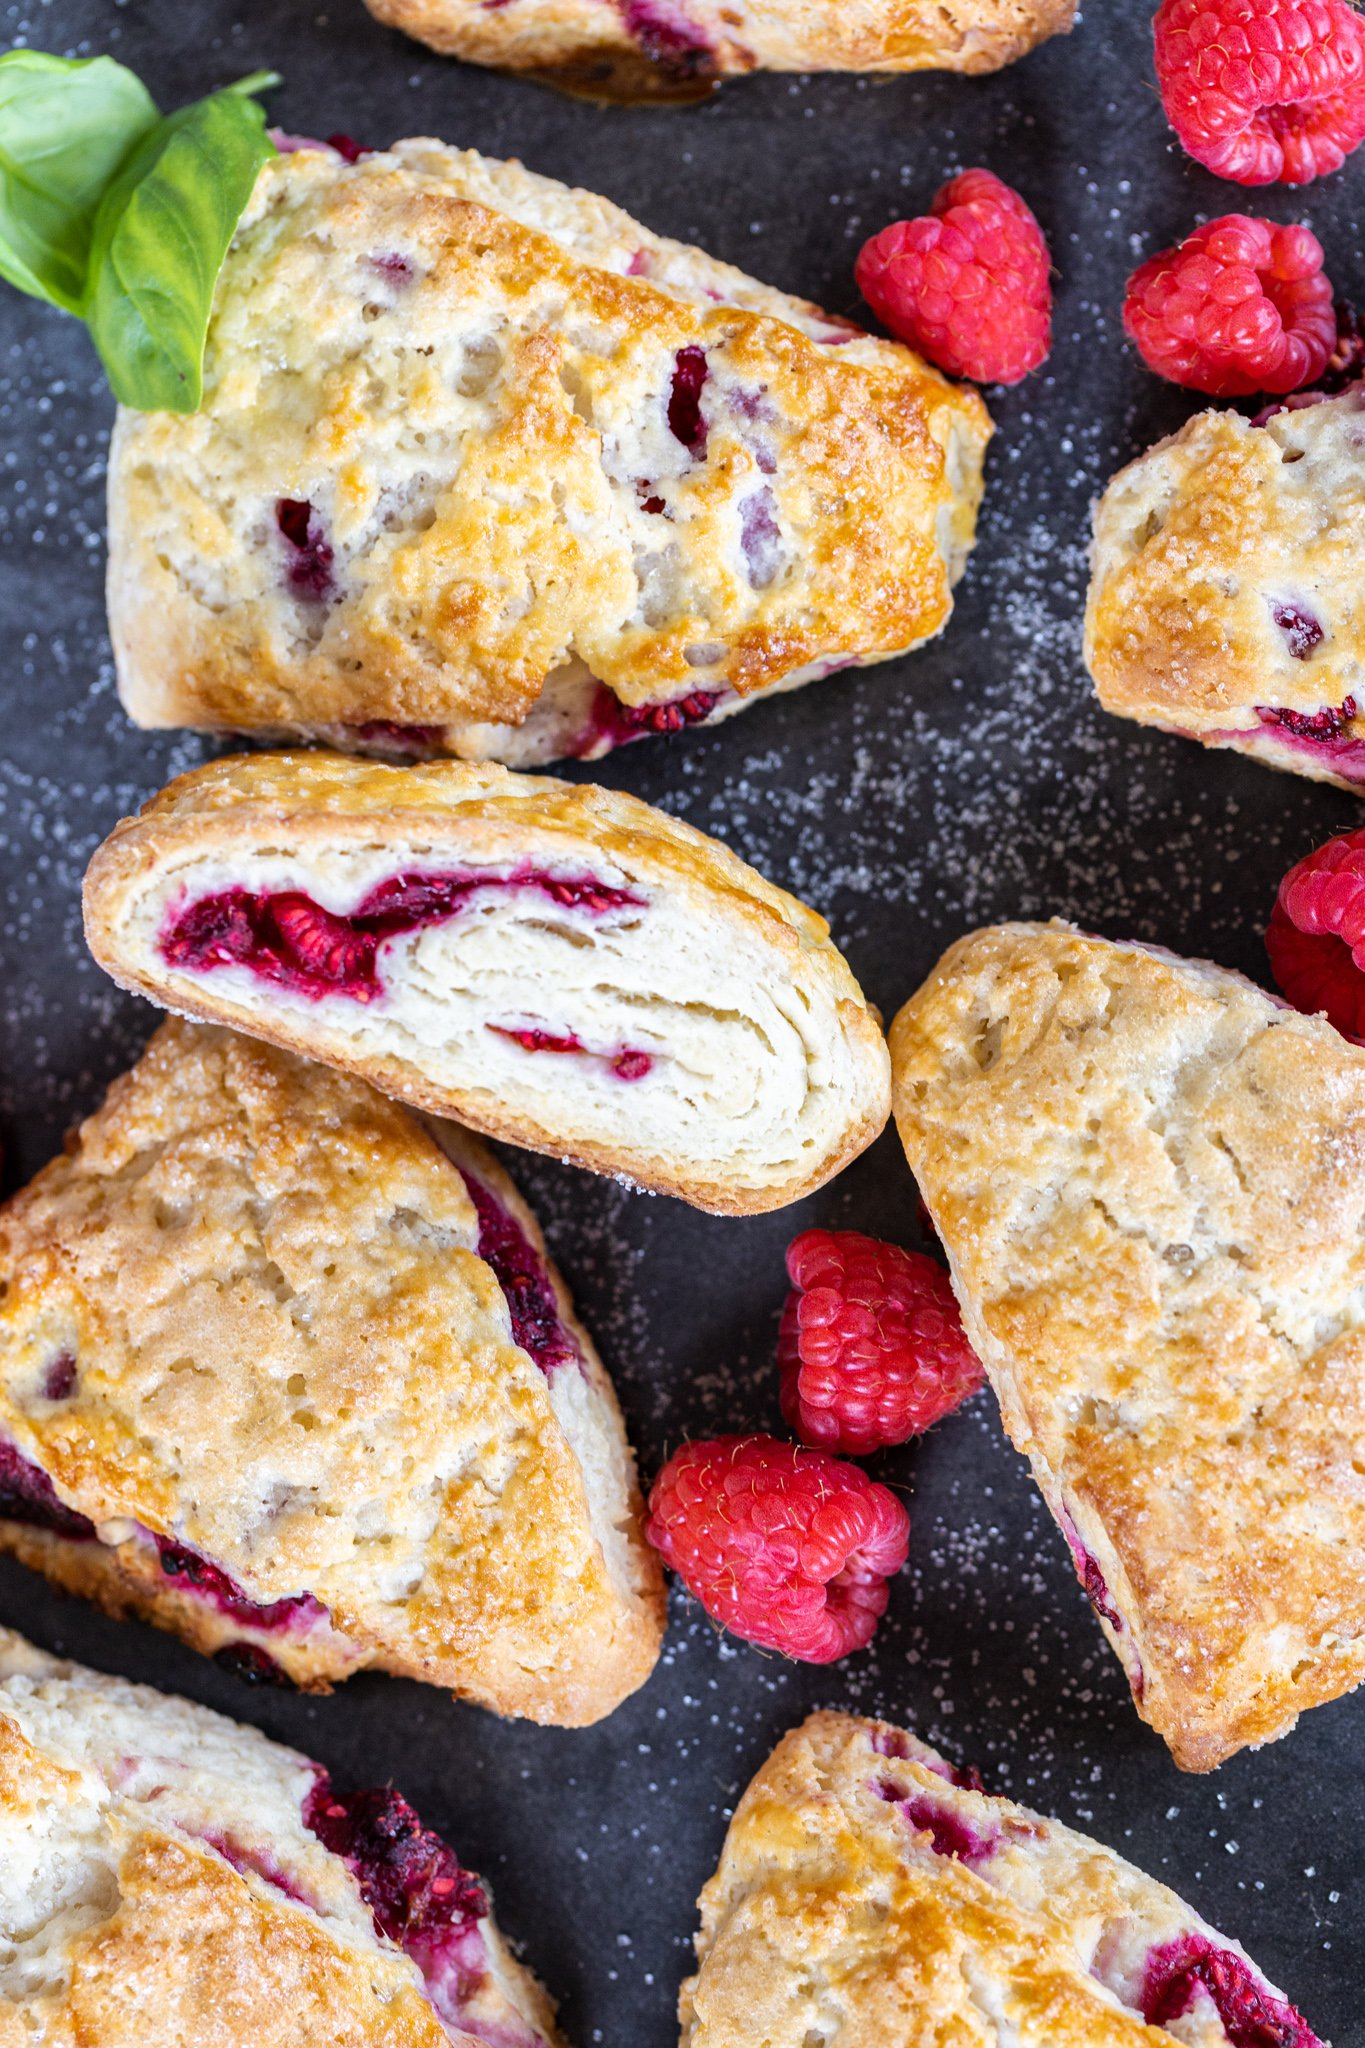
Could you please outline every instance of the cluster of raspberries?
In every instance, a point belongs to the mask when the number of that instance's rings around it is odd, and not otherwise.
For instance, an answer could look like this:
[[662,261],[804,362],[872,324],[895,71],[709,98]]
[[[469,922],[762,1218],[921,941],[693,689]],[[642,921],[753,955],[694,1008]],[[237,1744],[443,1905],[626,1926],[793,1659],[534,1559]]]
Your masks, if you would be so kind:
[[663,1468],[650,1495],[649,1538],[714,1620],[745,1639],[805,1661],[827,1662],[868,1644],[889,1597],[888,1579],[906,1562],[910,1519],[894,1493],[845,1460],[908,1440],[947,1414],[981,1386],[984,1372],[964,1333],[947,1275],[933,1259],[853,1232],[806,1231],[791,1244],[786,1259],[792,1285],[778,1338],[782,1410],[802,1446],[766,1435],[730,1436],[685,1445]]
[[[1365,17],[1350,0],[1162,0],[1154,19],[1155,66],[1163,107],[1188,154],[1214,173],[1243,185],[1302,184],[1337,170],[1365,138]],[[1321,246],[1308,229],[1230,213],[1141,264],[1128,283],[1124,327],[1150,368],[1177,383],[1217,397],[1295,391],[1321,378],[1336,345],[1337,322]],[[855,267],[860,290],[881,322],[943,370],[987,383],[1014,384],[1045,360],[1051,344],[1050,253],[1038,222],[1022,198],[985,169],[970,169],[941,188],[928,215],[892,224],[864,244]]]

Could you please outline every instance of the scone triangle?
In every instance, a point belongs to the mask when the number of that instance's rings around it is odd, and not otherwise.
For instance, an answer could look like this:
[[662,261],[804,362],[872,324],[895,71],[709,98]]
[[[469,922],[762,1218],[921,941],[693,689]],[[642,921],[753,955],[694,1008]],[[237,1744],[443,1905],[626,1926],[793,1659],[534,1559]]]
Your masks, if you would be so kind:
[[948,1253],[967,1328],[990,1374],[1011,1439],[1028,1457],[1142,1713],[1189,1770],[1287,1733],[1302,1710],[1343,1693],[1365,1677],[1365,1333],[1365,1054],[1321,1020],[1292,1011],[1237,974],[1137,944],[1116,944],[1056,923],[1007,925],[971,934],[950,949],[892,1027],[896,1114],[907,1156]]
[[1236,1943],[1217,1933],[1174,1894],[1102,1845],[1008,1800],[986,1795],[975,1772],[959,1771],[911,1733],[852,1715],[818,1712],[784,1738],[745,1792],[730,1825],[719,1867],[702,1894],[697,1973],[681,1991],[682,2048],[881,2048],[1149,2048],[1197,2041],[1201,2048],[1326,2048]]
[[117,980],[168,1007],[228,1024],[358,1074],[389,1093],[475,1128],[727,1214],[778,1209],[823,1184],[869,1144],[889,1116],[889,1064],[880,1026],[822,919],[705,835],[622,793],[450,762],[403,770],[315,753],[221,760],[180,779],[112,834],[92,860],[84,888],[87,935],[96,957]]
[[391,1787],[347,1793],[307,1758],[205,1708],[47,1656],[5,1629],[0,1633],[0,2041],[63,2048],[172,2048],[321,2048],[559,2048],[552,2007],[538,1983],[507,1953],[482,1884]]
[[251,1675],[322,1688],[364,1666],[426,1680],[505,1713],[572,1725],[600,1719],[648,1677],[662,1638],[662,1595],[657,1562],[643,1540],[634,1468],[611,1387],[552,1267],[533,1219],[487,1151],[466,1133],[410,1113],[356,1080],[217,1028],[169,1021],[60,1158],[0,1212],[0,1547],[114,1611],[138,1612]]

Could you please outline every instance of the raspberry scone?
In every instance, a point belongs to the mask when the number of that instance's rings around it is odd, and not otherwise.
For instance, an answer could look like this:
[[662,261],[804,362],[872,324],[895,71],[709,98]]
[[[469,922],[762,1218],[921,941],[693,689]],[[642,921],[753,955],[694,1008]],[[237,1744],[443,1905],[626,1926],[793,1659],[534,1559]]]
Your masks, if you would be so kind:
[[702,1893],[697,1972],[681,1994],[682,2048],[859,2048],[874,2042],[914,2048],[1152,2048],[1178,2043],[1227,2048],[1327,2048],[1237,1944],[1213,1930],[1175,1894],[1098,1842],[982,1789],[976,1772],[959,1770],[911,1734],[877,1721],[822,1711],[788,1734],[748,1787],[731,1821],[719,1868]]
[[392,1787],[343,1793],[317,1763],[201,1706],[46,1656],[6,1629],[0,1644],[0,2042],[67,2048],[173,2048],[316,2048],[557,2048],[559,2037],[546,1993],[505,1948],[482,1883]]
[[699,97],[724,78],[759,68],[781,71],[911,72],[932,69],[977,74],[1000,69],[1073,24],[1076,0],[605,0],[502,0],[365,0],[373,15],[447,55],[537,77],[601,99],[671,99]]
[[0,1211],[0,1547],[69,1589],[172,1630],[248,1678],[321,1689],[365,1666],[427,1681],[503,1712],[570,1726],[596,1721],[646,1680],[659,1652],[663,1618],[659,1566],[643,1540],[635,1472],[611,1386],[517,1193],[477,1139],[394,1104],[362,1083],[221,1029],[169,1021],[57,1160]]
[[97,960],[119,981],[169,1008],[227,1023],[357,1073],[389,1093],[486,1132],[727,1214],[784,1207],[826,1181],[868,1145],[889,1117],[889,1063],[881,1030],[823,920],[705,835],[624,794],[452,761],[402,769],[317,753],[226,759],[182,777],[114,832],[92,859],[85,886],[86,931]]
[[1351,790],[1365,785],[1365,385],[1336,396],[1277,410],[1259,426],[1234,411],[1205,411],[1116,476],[1097,507],[1085,637],[1086,662],[1106,709]]
[[896,1116],[908,1159],[949,1257],[966,1328],[997,1393],[1008,1434],[1029,1460],[1144,1718],[1165,1738],[1181,1768],[1198,1771],[1287,1733],[1302,1710],[1342,1694],[1365,1677],[1365,1337],[1358,1308],[1365,1288],[1365,1055],[1325,1022],[1285,1008],[1239,975],[1136,944],[1115,944],[1060,923],[1007,925],[968,935],[950,949],[892,1027]]
[[298,147],[266,164],[221,273],[207,347],[204,406],[195,415],[121,413],[109,458],[109,609],[123,701],[137,723],[321,738],[354,751],[499,759],[517,767],[601,754],[625,740],[726,716],[757,694],[905,652],[943,628],[973,535],[990,420],[977,394],[954,386],[900,344],[875,338],[642,227],[610,203],[507,164],[415,139],[351,162],[325,145]]

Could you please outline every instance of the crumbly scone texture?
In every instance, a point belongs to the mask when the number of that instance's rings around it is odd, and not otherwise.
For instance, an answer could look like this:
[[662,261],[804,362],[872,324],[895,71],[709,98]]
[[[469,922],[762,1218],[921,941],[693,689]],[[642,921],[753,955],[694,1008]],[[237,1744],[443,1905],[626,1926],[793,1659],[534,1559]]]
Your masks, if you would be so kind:
[[[1102,704],[1112,712],[1255,755],[1273,765],[1356,790],[1365,782],[1365,386],[1337,397],[1276,413],[1258,428],[1236,411],[1206,411],[1116,475],[1096,507],[1084,655]],[[1284,725],[1257,715],[1284,711],[1310,718],[1349,699],[1354,701],[1332,746],[1304,744]],[[1322,637],[1298,657],[1276,608],[1316,625]]]
[[[318,1775],[310,1760],[202,1707],[47,1656],[5,1629],[0,1638],[0,2048],[242,2048],[309,2048],[321,2041],[354,2048],[479,2048],[475,2033],[444,2026],[428,2000],[417,1967],[377,1931],[353,1875],[305,1826],[302,1811]],[[468,2019],[481,2038],[557,2048],[552,2006],[535,1979],[509,1956],[491,1917],[479,1923],[487,1954],[486,1977],[470,1997]]]
[[[105,1542],[71,1540],[15,1523],[0,1524],[0,1543],[76,1590],[176,1630],[204,1649],[255,1640],[299,1683],[319,1686],[363,1664],[437,1683],[503,1712],[572,1725],[597,1720],[646,1679],[658,1655],[663,1614],[658,1568],[643,1541],[638,1491],[611,1389],[581,1325],[571,1324],[584,1357],[583,1386],[560,1393],[513,1339],[506,1297],[477,1249],[478,1221],[464,1181],[421,1120],[360,1082],[232,1032],[171,1020],[57,1159],[0,1211],[0,1427]],[[259,1605],[311,1593],[331,1622],[257,1633],[162,1577],[148,1531],[187,1545],[227,1572]],[[580,1441],[615,1493],[592,1499]],[[48,1372],[57,1357],[73,1367],[54,1398]],[[478,1171],[496,1189],[499,1172],[479,1146]]]
[[896,1117],[907,1156],[948,1253],[967,1329],[989,1372],[1010,1437],[1030,1461],[1132,1684],[1137,1705],[1186,1770],[1208,1770],[1237,1750],[1285,1735],[1303,1709],[1345,1693],[1365,1676],[1365,1334],[1365,1055],[1324,1022],[1283,1007],[1239,975],[1134,944],[1114,944],[1059,923],[1007,925],[970,934],[950,949],[891,1029]]
[[[426,746],[481,756],[512,746],[530,718],[535,759],[592,751],[591,703],[600,684],[629,707],[709,692],[727,702],[841,665],[896,655],[942,629],[974,529],[990,420],[976,393],[952,385],[900,344],[874,339],[695,251],[651,234],[610,203],[507,164],[418,138],[350,164],[322,146],[279,155],[264,167],[218,281],[201,408],[192,415],[121,413],[111,447],[109,605],[123,701],[139,723],[356,737],[375,724],[427,733]],[[299,506],[315,542],[306,568],[278,525],[281,502]],[[705,372],[698,416],[673,404],[682,357]]]
[[[881,1027],[820,916],[765,880],[719,842],[624,793],[453,761],[399,769],[326,753],[230,757],[181,777],[112,834],[92,859],[85,883],[86,933],[95,956],[116,980],[167,1007],[235,1026],[350,1071],[434,1114],[726,1214],[782,1207],[821,1185],[866,1148],[889,1118],[889,1064]],[[368,877],[471,865],[504,878],[525,870],[591,875],[640,899],[615,921],[550,916],[543,898],[510,894],[482,920],[454,918],[439,930],[385,943],[380,1000],[296,997],[237,968],[202,972],[168,964],[160,950],[164,922],[178,903],[233,884],[309,889],[339,911],[354,907]],[[658,1053],[650,1077],[626,1087],[577,1062],[516,1046],[486,988],[537,1006],[535,1016],[561,1032],[587,1014],[602,1032],[621,1030]]]
[[707,89],[719,79],[755,69],[908,72],[931,68],[978,74],[1000,68],[1073,24],[1075,0],[863,0],[687,0],[686,7],[604,6],[600,0],[519,0],[515,7],[489,8],[484,0],[366,0],[374,16],[447,54],[508,70],[529,71],[576,90],[608,98],[685,97]]
[[[1214,1933],[1177,1896],[1102,1845],[1015,1804],[951,1782],[951,1768],[934,1750],[898,1728],[846,1714],[820,1711],[785,1736],[744,1793],[730,1825],[718,1870],[702,1892],[697,1973],[682,1987],[681,2048],[890,2048],[1157,2048],[1177,2036],[1140,2018],[1142,1976],[1151,1951],[1195,1932],[1254,1968],[1236,1944]],[[1201,1997],[1194,2021],[1200,2048],[1227,2048],[1223,2025]]]

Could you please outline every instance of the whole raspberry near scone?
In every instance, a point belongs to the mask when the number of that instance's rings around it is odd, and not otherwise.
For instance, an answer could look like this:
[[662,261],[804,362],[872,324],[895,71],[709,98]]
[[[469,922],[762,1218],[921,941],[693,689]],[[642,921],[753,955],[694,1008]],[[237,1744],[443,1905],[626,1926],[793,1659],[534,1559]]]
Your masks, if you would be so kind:
[[686,1445],[667,1462],[651,1490],[648,1538],[714,1620],[746,1640],[803,1661],[825,1663],[867,1645],[889,1600],[888,1576],[903,1567],[908,1551],[909,1517],[895,1495],[852,1466],[764,1435],[722,1437]]
[[880,321],[941,369],[985,383],[1014,384],[1046,359],[1051,341],[1050,255],[1039,224],[1021,197],[989,171],[972,168],[944,185],[933,202],[931,215],[894,223],[869,240],[859,253],[855,274],[860,291]]
[[1247,186],[1277,182],[1300,185],[1337,169],[1365,138],[1365,19],[1348,0],[1163,0],[1154,21],[1156,73],[1166,114],[1188,154],[1216,173]]
[[1264,941],[1275,979],[1289,1003],[1305,1013],[1325,1012],[1330,1022],[1345,1036],[1365,1043],[1365,828],[1328,841],[1291,869],[1281,882]]
[[1219,397],[1295,391],[1321,376],[1337,342],[1332,288],[1324,274],[1322,246],[1307,227],[1284,225],[1233,213],[1200,227],[1178,246],[1159,252],[1140,266],[1129,279],[1123,313],[1125,327],[1149,368],[1180,385]]
[[787,1270],[794,1286],[783,1312],[778,1348],[783,1415],[806,1444],[855,1457],[907,1440],[948,1414],[984,1383],[984,1371],[965,1334],[947,1273],[933,1259],[858,1233],[817,1230],[802,1232],[787,1249]]

